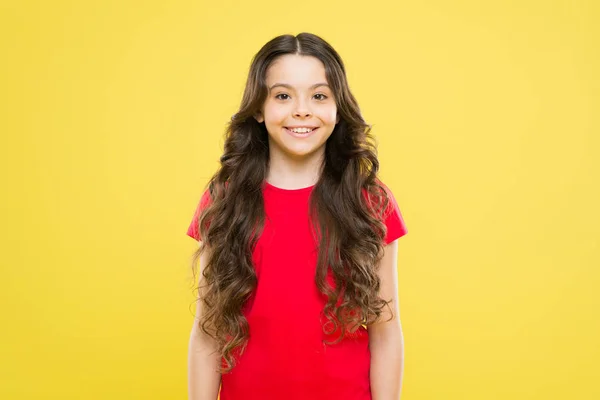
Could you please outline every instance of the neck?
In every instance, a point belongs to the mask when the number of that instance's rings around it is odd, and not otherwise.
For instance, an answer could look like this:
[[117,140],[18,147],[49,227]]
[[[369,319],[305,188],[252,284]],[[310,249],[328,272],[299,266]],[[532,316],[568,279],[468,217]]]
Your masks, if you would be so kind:
[[324,157],[325,146],[308,155],[300,157],[293,157],[281,151],[276,150],[275,146],[270,147],[269,166],[266,180],[274,186],[286,189],[297,189],[311,186],[316,184],[321,174],[321,170]]

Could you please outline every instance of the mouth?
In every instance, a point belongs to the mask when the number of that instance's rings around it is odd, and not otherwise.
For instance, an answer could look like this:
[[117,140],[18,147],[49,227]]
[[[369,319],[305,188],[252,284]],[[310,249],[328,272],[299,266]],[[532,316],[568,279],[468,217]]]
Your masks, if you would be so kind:
[[307,137],[311,135],[316,131],[320,128],[318,127],[312,128],[310,131],[304,130],[300,132],[296,132],[292,130],[291,131],[288,127],[284,127],[285,131],[292,136],[302,138]]

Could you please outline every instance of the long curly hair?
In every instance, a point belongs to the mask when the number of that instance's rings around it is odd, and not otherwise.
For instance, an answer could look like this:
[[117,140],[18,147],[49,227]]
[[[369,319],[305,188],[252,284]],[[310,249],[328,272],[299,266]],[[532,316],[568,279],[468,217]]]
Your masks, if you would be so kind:
[[[258,123],[254,116],[261,108],[268,94],[265,71],[277,57],[288,54],[317,57],[324,64],[326,76],[335,98],[339,121],[325,145],[325,154],[319,179],[311,194],[309,207],[315,241],[319,248],[315,281],[317,288],[327,299],[322,315],[328,320],[322,326],[326,335],[339,330],[343,333],[331,344],[339,343],[347,332],[353,332],[376,321],[389,303],[378,296],[380,281],[377,274],[377,266],[382,257],[386,231],[384,211],[388,206],[388,193],[377,177],[379,167],[375,139],[370,135],[371,127],[362,118],[358,104],[348,86],[345,67],[339,54],[322,38],[309,33],[294,35],[281,35],[267,42],[253,58],[239,111],[233,116],[225,131],[224,153],[220,158],[220,166],[206,186],[210,196],[210,203],[200,214],[197,222],[201,243],[191,259],[198,292],[197,301],[202,301],[203,311],[198,323],[201,330],[215,340],[222,361],[218,373],[228,373],[236,364],[236,355],[244,351],[249,337],[248,322],[243,313],[243,307],[257,286],[257,278],[253,267],[252,254],[264,224],[265,216],[262,188],[269,166],[268,133],[264,123]],[[196,268],[203,251],[209,252],[199,283]],[[335,283],[334,288],[326,281],[329,270]]]

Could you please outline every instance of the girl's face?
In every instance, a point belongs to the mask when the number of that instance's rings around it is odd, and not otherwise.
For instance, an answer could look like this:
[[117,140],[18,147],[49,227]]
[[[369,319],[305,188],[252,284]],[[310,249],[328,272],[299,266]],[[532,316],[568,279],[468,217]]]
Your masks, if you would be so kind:
[[317,152],[324,152],[324,145],[338,122],[336,103],[332,91],[327,84],[324,65],[320,60],[312,56],[284,55],[275,60],[267,70],[266,79],[268,94],[261,110],[255,117],[259,123],[264,121],[269,135],[270,155],[281,155],[297,159],[313,155]]

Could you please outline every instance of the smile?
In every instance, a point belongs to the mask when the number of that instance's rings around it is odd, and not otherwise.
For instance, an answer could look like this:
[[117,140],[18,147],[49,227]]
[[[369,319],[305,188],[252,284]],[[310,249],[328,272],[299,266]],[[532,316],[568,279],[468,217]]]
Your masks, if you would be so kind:
[[311,130],[305,129],[301,129],[300,132],[296,132],[287,128],[288,127],[284,127],[285,131],[289,134],[295,137],[304,138],[309,136],[319,129],[318,127]]

